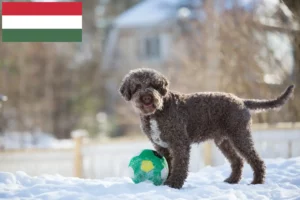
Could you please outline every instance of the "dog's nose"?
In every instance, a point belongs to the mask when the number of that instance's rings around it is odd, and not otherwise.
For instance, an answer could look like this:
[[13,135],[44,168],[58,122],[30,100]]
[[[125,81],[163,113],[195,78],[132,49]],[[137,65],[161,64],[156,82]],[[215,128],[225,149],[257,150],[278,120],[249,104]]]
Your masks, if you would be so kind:
[[150,95],[146,95],[142,96],[142,102],[146,104],[148,104],[152,103],[153,97]]

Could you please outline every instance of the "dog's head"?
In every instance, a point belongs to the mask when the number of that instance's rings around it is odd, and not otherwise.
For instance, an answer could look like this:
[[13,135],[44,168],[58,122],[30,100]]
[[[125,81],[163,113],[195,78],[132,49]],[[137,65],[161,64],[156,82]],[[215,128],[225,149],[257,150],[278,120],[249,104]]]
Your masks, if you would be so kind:
[[131,70],[124,78],[121,84],[120,91],[121,94],[126,101],[131,101],[136,111],[143,115],[149,115],[155,113],[156,110],[162,109],[163,105],[163,99],[168,92],[168,80],[159,72],[152,69],[144,68],[139,69]]

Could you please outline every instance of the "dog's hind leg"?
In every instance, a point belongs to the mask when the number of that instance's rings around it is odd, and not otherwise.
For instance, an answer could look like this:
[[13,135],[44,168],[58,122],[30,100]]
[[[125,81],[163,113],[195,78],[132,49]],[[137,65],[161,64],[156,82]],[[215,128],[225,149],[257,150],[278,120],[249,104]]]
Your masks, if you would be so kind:
[[232,171],[230,175],[227,179],[224,180],[224,182],[231,183],[231,184],[238,183],[241,179],[242,175],[243,163],[243,159],[238,155],[236,151],[227,139],[224,139],[221,143],[215,142],[217,146],[221,151],[227,159],[230,162]]
[[250,165],[254,172],[254,176],[253,180],[250,184],[263,184],[265,180],[265,165],[263,161],[255,150],[253,141],[250,130],[246,129],[241,132],[237,133],[230,138],[231,143],[232,143],[235,148],[243,158],[247,159],[246,160]]

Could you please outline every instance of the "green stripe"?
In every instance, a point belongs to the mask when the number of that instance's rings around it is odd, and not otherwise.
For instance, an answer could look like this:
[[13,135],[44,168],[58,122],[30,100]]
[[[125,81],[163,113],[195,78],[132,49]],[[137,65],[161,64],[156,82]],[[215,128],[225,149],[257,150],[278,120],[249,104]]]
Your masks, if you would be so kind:
[[82,29],[3,29],[2,32],[2,42],[81,42],[82,40]]

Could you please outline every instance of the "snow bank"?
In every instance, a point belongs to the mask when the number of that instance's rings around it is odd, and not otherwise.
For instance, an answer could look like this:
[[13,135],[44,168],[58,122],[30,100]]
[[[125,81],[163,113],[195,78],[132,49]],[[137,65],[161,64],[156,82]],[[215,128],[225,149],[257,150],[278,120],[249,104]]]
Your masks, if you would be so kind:
[[168,199],[214,199],[223,200],[228,199],[232,200],[255,199],[263,200],[272,199],[294,199],[292,200],[300,199],[300,157],[289,159],[277,159],[267,160],[267,175],[266,184],[262,185],[247,185],[252,179],[252,172],[247,164],[246,165],[241,183],[234,185],[227,184],[222,182],[229,175],[230,169],[228,164],[217,167],[205,167],[197,173],[190,173],[188,178],[184,186],[181,190],[172,189],[166,186],[154,186],[149,183],[133,184],[130,178],[126,177],[122,178],[113,178],[98,180],[71,178],[63,177],[59,175],[47,175],[36,177],[31,177],[23,172],[10,173],[0,172],[0,199],[61,199],[65,200],[74,199],[99,199],[103,200],[128,199],[147,199],[151,200]]

